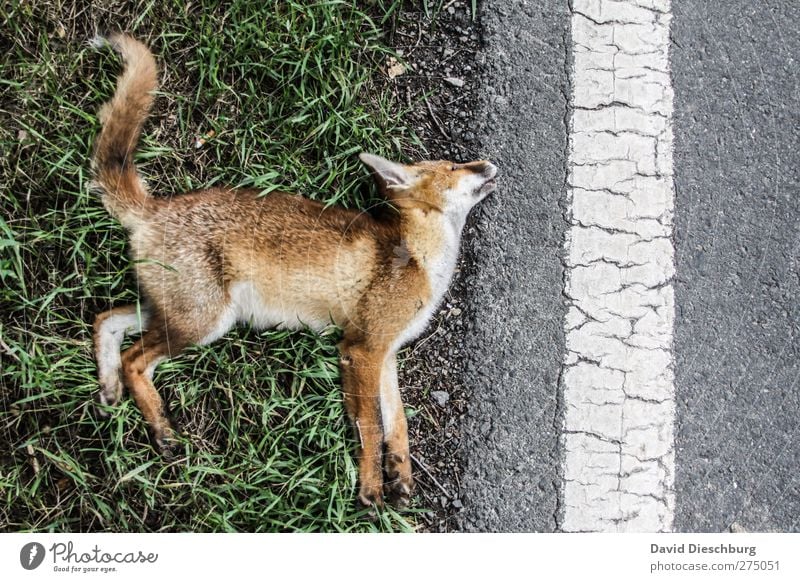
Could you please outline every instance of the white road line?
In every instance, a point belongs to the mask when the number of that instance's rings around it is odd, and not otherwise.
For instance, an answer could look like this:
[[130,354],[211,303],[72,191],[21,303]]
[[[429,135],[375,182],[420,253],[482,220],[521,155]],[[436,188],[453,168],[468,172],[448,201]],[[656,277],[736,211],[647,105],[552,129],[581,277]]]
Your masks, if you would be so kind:
[[674,191],[672,176],[672,91],[668,60],[670,15],[670,0],[573,0],[572,37],[574,58],[571,130],[567,251],[565,293],[568,305],[564,383],[564,531],[670,531],[674,512],[674,399],[672,341],[674,252],[671,239]]

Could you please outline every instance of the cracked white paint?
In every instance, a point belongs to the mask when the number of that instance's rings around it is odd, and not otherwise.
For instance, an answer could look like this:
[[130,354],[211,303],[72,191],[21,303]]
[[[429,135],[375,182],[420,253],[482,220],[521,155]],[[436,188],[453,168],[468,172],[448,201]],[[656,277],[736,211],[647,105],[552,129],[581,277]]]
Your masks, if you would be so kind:
[[672,527],[674,507],[674,401],[672,344],[674,252],[671,239],[673,202],[671,113],[673,97],[669,71],[670,0],[573,0],[572,33],[574,58],[570,154],[566,295],[568,304],[564,382],[565,428],[564,512],[563,531],[669,531]]

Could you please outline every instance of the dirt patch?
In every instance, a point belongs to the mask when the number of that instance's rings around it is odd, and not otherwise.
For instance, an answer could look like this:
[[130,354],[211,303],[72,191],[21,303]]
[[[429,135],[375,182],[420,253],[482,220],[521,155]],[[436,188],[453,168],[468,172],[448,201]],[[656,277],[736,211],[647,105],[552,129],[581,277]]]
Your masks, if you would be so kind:
[[[471,1],[446,2],[436,13],[406,10],[396,15],[394,29],[387,41],[401,56],[401,68],[387,62],[388,75],[402,72],[387,82],[388,88],[396,93],[399,107],[406,107],[405,121],[423,141],[419,150],[408,154],[412,157],[467,161],[482,158],[474,130],[479,112],[477,90],[480,77],[478,57],[481,44],[480,26],[471,13]],[[409,433],[418,493],[422,506],[429,510],[421,516],[421,524],[424,531],[445,532],[457,529],[456,516],[462,508],[459,459],[462,440],[460,430],[467,411],[469,391],[462,383],[462,370],[465,354],[461,339],[467,327],[465,303],[467,277],[471,262],[463,250],[451,287],[427,332],[404,355],[406,360],[399,375],[406,405],[416,411],[409,421]],[[467,222],[464,239],[476,235],[472,221]]]

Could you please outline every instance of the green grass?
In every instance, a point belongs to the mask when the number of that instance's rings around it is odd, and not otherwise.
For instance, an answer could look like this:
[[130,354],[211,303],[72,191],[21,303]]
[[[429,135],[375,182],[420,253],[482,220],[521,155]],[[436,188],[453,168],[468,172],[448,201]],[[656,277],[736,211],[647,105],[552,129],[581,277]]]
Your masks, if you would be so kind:
[[[0,360],[0,531],[393,531],[414,529],[413,514],[382,510],[374,522],[356,504],[355,444],[343,411],[333,330],[328,334],[238,331],[209,347],[191,349],[158,369],[155,380],[183,434],[184,453],[168,464],[154,452],[139,410],[127,397],[108,419],[99,419],[92,405],[97,386],[92,355],[91,320],[102,309],[137,301],[124,232],[88,191],[88,156],[98,128],[95,111],[112,93],[120,64],[111,52],[94,52],[85,45],[97,21],[133,32],[151,46],[162,69],[162,85],[152,119],[146,126],[138,162],[156,196],[219,183],[295,191],[317,199],[353,206],[367,205],[373,192],[355,154],[363,149],[397,157],[412,139],[398,118],[396,105],[372,85],[385,56],[379,22],[395,6],[374,4],[374,21],[356,8],[363,3],[341,1],[307,2],[137,0],[104,2],[101,8],[74,1],[28,2],[12,0],[0,8]],[[196,138],[213,129],[217,135],[198,151],[192,147]]]

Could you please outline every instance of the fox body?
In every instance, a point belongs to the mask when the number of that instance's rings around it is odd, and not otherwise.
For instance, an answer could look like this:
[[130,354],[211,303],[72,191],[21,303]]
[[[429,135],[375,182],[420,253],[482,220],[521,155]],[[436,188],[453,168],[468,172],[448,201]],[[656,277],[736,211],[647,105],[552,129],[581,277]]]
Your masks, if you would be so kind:
[[[134,305],[116,308],[98,315],[94,325],[101,403],[114,406],[127,387],[141,410],[163,455],[170,455],[174,433],[152,381],[155,366],[192,344],[209,344],[240,322],[260,328],[321,328],[334,323],[344,331],[339,345],[345,407],[359,437],[359,498],[362,503],[380,505],[385,493],[395,505],[407,505],[413,486],[406,422],[397,381],[396,352],[402,345],[421,334],[445,292],[455,267],[462,228],[469,210],[495,188],[496,167],[484,161],[461,164],[434,160],[406,166],[369,154],[360,154],[393,209],[378,216],[323,204],[295,195],[276,193],[263,196],[253,189],[212,188],[167,198],[150,196],[133,163],[133,155],[157,85],[157,70],[153,56],[143,43],[121,33],[106,40],[126,62],[114,96],[99,112],[103,127],[96,141],[93,166],[95,184],[107,209],[129,231],[131,252],[144,301],[140,309]],[[143,333],[135,344],[120,354],[125,334]]]

